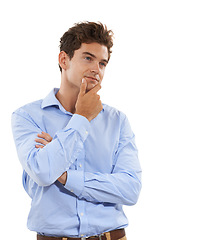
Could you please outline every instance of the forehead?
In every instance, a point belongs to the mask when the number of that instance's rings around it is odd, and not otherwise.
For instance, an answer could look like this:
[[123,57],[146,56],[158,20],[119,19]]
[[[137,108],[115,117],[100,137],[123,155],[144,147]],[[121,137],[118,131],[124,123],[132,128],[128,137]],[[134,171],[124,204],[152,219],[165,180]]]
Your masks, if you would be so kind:
[[101,60],[103,59],[108,60],[108,50],[106,46],[104,45],[102,45],[98,43],[92,43],[86,44],[88,43],[82,43],[80,48],[79,49],[75,51],[75,53],[77,52],[78,54],[82,54],[86,52],[88,52],[92,54],[97,58]]

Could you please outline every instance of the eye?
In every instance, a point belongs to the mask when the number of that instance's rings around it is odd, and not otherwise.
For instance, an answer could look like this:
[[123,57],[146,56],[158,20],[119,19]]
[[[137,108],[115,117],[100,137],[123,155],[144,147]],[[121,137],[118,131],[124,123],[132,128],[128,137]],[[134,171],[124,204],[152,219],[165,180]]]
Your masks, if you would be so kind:
[[87,57],[86,55],[85,60],[90,61],[92,60],[92,58],[88,56]]
[[102,67],[106,67],[106,63],[102,62],[100,62],[100,66]]

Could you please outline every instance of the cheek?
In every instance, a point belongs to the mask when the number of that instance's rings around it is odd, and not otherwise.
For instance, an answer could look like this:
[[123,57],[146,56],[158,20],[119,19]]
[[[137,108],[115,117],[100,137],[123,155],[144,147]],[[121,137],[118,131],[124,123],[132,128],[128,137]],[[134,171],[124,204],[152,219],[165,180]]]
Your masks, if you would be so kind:
[[68,74],[68,78],[69,80],[74,82],[75,81],[76,82],[82,78],[82,74],[78,71],[78,68],[71,68],[70,70],[69,68]]
[[104,72],[106,71],[101,71],[99,77],[100,75],[100,82],[102,82],[104,76]]

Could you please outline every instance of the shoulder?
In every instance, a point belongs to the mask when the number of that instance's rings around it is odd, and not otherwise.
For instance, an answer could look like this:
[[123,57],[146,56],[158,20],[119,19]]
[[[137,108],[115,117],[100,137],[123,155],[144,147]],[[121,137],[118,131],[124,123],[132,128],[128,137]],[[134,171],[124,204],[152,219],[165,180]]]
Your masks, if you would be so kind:
[[129,121],[125,113],[119,110],[114,107],[112,107],[106,104],[103,104],[104,108],[105,121],[109,127],[110,126],[115,132],[118,128],[119,129],[119,133],[125,137],[132,138],[134,135]]
[[126,114],[114,107],[110,106],[106,104],[103,104],[104,109],[104,113],[109,117],[114,120],[114,119],[118,119],[122,121],[124,121],[126,118]]
[[26,104],[20,107],[13,112],[13,114],[15,114],[20,115],[25,117],[26,116],[30,116],[32,112],[33,112],[37,111],[41,109],[41,104],[43,100],[41,99],[42,100],[37,100],[33,102],[29,103]]
[[114,107],[110,106],[106,104],[103,104],[104,108],[104,113],[106,118],[110,120],[106,122],[109,123],[113,125],[117,125],[118,124],[121,129],[128,128],[130,132],[131,128],[131,126],[129,121],[128,118],[125,113],[121,111]]

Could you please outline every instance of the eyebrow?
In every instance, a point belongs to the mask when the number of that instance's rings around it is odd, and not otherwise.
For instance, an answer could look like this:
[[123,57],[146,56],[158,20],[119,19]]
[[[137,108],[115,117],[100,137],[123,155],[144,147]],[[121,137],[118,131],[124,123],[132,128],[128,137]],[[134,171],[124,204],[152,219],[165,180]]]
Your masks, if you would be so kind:
[[[89,52],[84,52],[81,54],[85,55],[89,55],[94,58],[97,58],[95,55]],[[104,59],[100,60],[103,61],[107,63],[108,63],[108,60]]]

